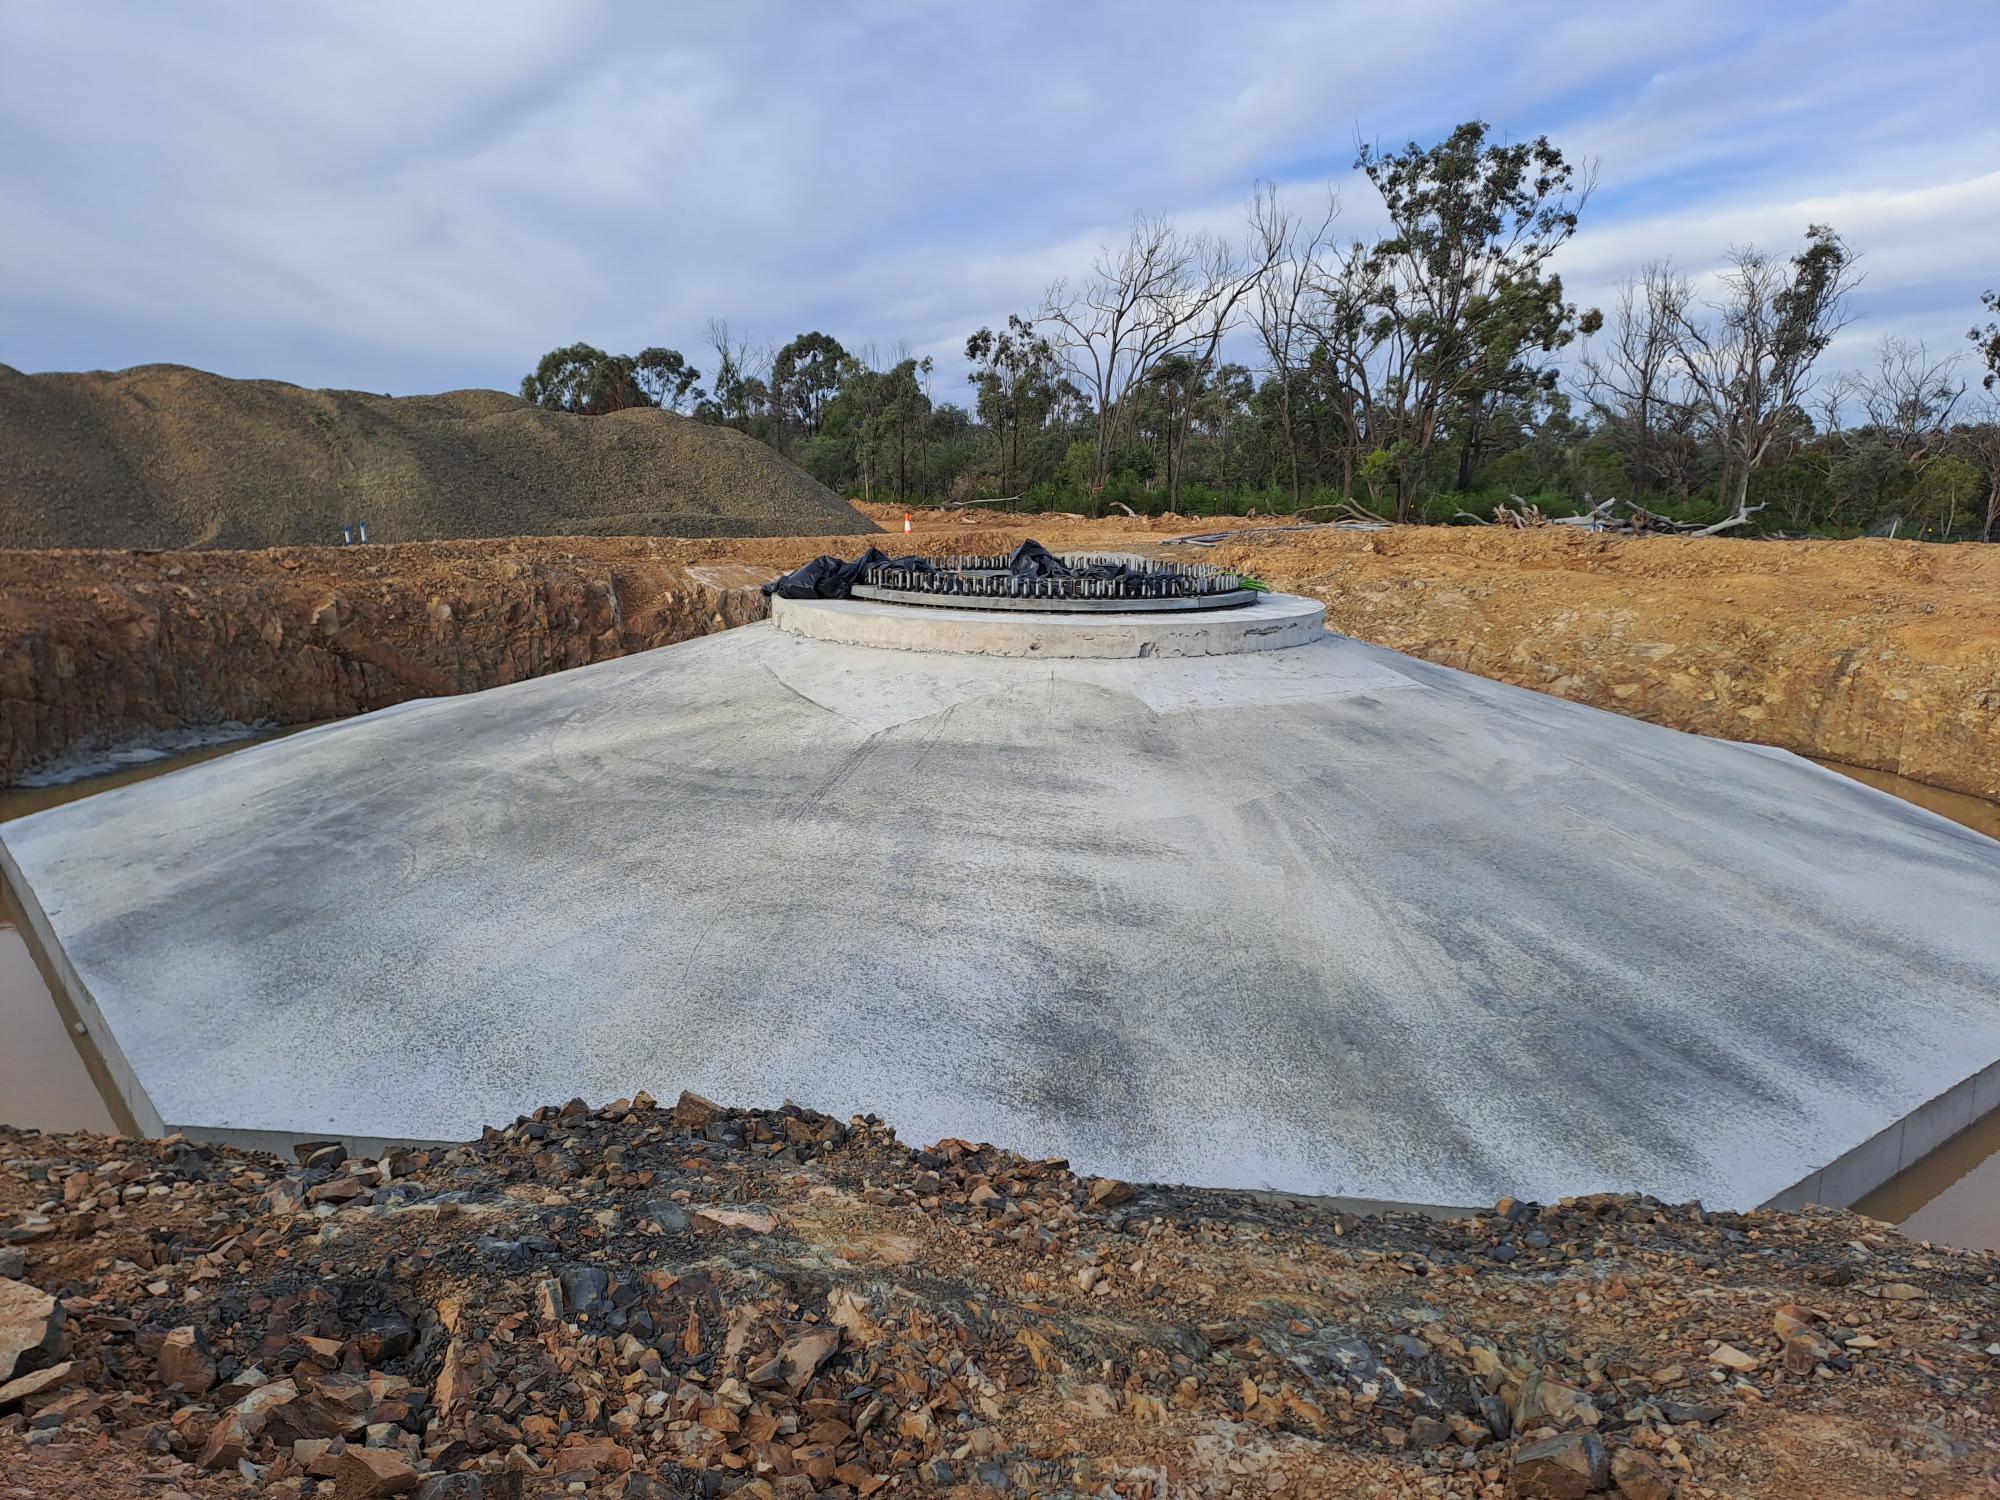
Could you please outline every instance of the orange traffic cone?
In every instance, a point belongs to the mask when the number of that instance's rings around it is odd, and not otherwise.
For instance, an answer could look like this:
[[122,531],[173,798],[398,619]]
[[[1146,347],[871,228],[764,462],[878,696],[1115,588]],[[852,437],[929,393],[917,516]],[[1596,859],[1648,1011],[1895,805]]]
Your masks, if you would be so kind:
[[906,510],[903,521],[903,531],[910,534],[913,530],[912,516],[910,512]]

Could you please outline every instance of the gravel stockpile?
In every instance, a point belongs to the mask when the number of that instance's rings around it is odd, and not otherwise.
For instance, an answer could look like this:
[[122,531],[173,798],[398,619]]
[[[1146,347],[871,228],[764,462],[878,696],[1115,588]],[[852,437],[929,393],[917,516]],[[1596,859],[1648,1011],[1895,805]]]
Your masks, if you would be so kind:
[[807,474],[753,438],[648,408],[592,419],[545,411],[498,391],[474,390],[400,398],[225,378],[180,366],[150,365],[125,371],[28,375],[0,365],[0,547],[255,547],[340,542],[342,525],[363,520],[375,542],[531,534],[733,536],[866,534],[876,528]]

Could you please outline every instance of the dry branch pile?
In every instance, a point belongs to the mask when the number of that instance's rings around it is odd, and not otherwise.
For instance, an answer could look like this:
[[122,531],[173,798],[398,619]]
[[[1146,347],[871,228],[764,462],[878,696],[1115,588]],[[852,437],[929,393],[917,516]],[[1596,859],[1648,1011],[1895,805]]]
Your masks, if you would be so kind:
[[[1492,521],[1464,511],[1455,512],[1455,519],[1474,524],[1529,529],[1544,526],[1567,526],[1587,531],[1625,535],[1675,535],[1699,537],[1715,535],[1745,524],[1764,506],[1757,505],[1714,524],[1678,522],[1652,512],[1632,501],[1613,498],[1594,505],[1585,513],[1574,516],[1550,516],[1518,495],[1510,495],[1511,505],[1496,506]],[[1615,514],[1622,506],[1624,515]]]

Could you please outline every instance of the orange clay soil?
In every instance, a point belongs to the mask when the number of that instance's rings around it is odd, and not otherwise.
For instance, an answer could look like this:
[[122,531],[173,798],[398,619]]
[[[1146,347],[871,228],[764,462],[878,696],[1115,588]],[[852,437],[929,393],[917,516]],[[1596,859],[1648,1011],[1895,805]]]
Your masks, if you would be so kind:
[[[1270,518],[1080,518],[919,510],[906,540],[900,507],[865,506],[887,551],[1001,551],[1031,535],[1055,547],[1158,549],[1246,570],[1271,585],[1324,600],[1332,628],[1445,664],[1688,730],[1763,743],[2000,799],[2000,548],[1885,541],[1805,542],[1591,536],[1564,529],[1398,528],[1385,531],[1260,532],[1206,548],[1165,547],[1172,535],[1272,525]],[[823,551],[851,556],[861,538],[520,538],[332,549],[164,553],[55,551],[0,553],[0,773],[9,778],[75,749],[230,719],[292,723],[334,718],[418,696],[466,691],[689,638],[761,616],[760,582]]]

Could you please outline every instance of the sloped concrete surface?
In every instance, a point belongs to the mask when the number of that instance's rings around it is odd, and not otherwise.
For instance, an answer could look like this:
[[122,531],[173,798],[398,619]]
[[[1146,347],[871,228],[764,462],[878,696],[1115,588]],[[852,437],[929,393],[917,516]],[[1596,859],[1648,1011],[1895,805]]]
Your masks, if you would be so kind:
[[142,1121],[191,1132],[457,1139],[549,1098],[692,1090],[735,1101],[881,1113],[911,1139],[984,1138],[1109,1175],[1453,1205],[1621,1188],[1747,1207],[1792,1189],[2000,1059],[2000,844],[1791,756],[1684,735],[1329,636],[1307,646],[1209,659],[1040,661],[824,644],[759,625],[487,692],[391,708],[4,825],[0,840]]

